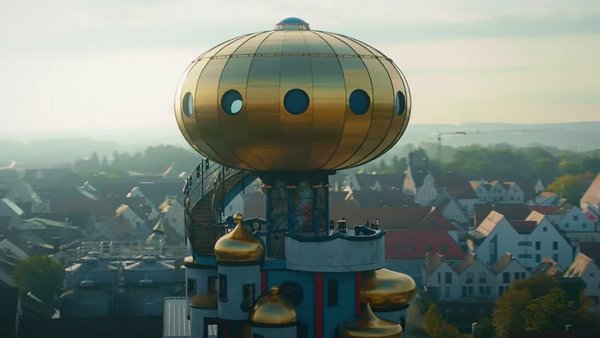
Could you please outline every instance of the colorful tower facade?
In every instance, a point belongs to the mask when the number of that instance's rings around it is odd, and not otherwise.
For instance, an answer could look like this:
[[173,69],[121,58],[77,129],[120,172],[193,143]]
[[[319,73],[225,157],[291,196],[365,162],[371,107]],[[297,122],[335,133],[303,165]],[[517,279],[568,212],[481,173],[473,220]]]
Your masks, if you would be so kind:
[[[400,139],[409,121],[411,100],[406,80],[391,60],[374,48],[353,38],[328,32],[311,30],[305,21],[289,17],[277,24],[274,30],[243,35],[216,46],[194,60],[186,71],[176,94],[175,113],[181,132],[189,143],[207,158],[189,178],[184,190],[186,209],[186,231],[193,254],[185,263],[188,270],[188,291],[193,338],[205,338],[218,332],[218,337],[345,337],[357,332],[375,332],[385,326],[386,337],[399,337],[405,324],[405,310],[415,291],[415,283],[408,275],[385,270],[385,230],[346,225],[345,220],[330,220],[328,176],[337,170],[362,165],[382,155]],[[245,222],[241,213],[233,216],[229,225],[223,222],[223,206],[257,177],[261,179],[267,207],[266,227],[258,229]],[[368,318],[371,326],[355,327],[361,318]]]

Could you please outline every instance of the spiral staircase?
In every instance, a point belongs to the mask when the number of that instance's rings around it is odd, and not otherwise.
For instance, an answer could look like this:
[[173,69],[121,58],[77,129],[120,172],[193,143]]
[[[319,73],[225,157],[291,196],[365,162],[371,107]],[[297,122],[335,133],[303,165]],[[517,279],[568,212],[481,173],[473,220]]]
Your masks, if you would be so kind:
[[204,159],[202,162],[187,179],[184,188],[185,228],[187,237],[196,253],[202,255],[212,255],[214,246],[217,240],[226,233],[226,226],[223,220],[225,206],[258,177],[252,172],[229,168]]

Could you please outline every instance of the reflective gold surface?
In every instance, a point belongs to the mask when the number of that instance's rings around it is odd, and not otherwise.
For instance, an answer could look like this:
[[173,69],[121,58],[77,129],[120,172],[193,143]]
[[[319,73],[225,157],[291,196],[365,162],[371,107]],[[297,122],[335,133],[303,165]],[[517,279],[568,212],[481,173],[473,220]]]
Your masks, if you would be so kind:
[[369,302],[375,311],[384,310],[389,310],[403,306],[410,301],[415,294],[416,290],[416,285],[413,279],[408,275],[386,269],[381,269],[362,273],[362,290],[361,295],[364,302]]
[[285,298],[279,295],[279,288],[276,286],[272,286],[270,294],[261,297],[254,306],[250,315],[250,319],[252,323],[263,325],[284,325],[288,324],[292,325],[297,322],[297,315],[294,306]]
[[217,309],[218,305],[218,295],[216,291],[212,291],[205,295],[194,295],[191,297],[190,304],[195,307],[198,307],[208,309]]
[[[396,143],[406,128],[410,114],[410,95],[406,81],[392,61],[372,47],[352,38],[327,32],[309,30],[307,25],[292,23],[276,30],[245,35],[220,44],[200,57],[187,69],[176,95],[175,111],[179,127],[187,141],[197,150],[216,162],[235,168],[260,171],[271,170],[293,171],[341,169],[365,163],[381,155]],[[303,114],[291,115],[284,106],[285,93],[296,88],[304,90],[309,98],[309,106]],[[351,93],[357,89],[363,89],[370,97],[370,107],[364,115],[356,115],[350,109],[348,101]],[[225,113],[221,105],[222,94],[233,89],[241,94],[243,102],[241,111],[233,115]],[[395,114],[395,94],[400,90],[406,97],[406,109],[402,115]],[[182,100],[188,91],[193,97],[193,115],[187,116],[182,113]]]
[[403,331],[401,326],[396,323],[378,318],[373,312],[368,302],[364,311],[360,316],[345,321],[339,324],[338,329],[338,337],[341,338],[359,337],[364,338],[396,338],[401,336]]
[[243,226],[243,216],[236,212],[234,219],[236,226],[233,231],[221,237],[215,244],[214,251],[217,263],[229,263],[233,264],[240,263],[257,263],[261,261],[264,255],[264,249],[261,241],[247,231]]

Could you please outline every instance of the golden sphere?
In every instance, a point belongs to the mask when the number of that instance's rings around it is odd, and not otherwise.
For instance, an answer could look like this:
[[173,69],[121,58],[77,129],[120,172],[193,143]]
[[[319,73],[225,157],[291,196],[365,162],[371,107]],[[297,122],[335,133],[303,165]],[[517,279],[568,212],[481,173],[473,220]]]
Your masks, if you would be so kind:
[[244,35],[225,42],[211,49],[192,62],[185,73],[176,94],[175,113],[180,130],[192,147],[212,160],[233,168],[261,171],[273,170],[288,171],[335,170],[356,166],[371,161],[384,153],[398,141],[408,124],[411,105],[409,89],[405,78],[391,60],[373,47],[349,37],[328,32],[310,30],[307,23],[299,19],[291,18],[279,23],[274,30]]
[[362,297],[363,301],[368,302],[375,311],[387,311],[397,309],[403,307],[412,299],[416,292],[416,284],[412,278],[405,274],[386,269],[381,269],[362,273]]
[[279,295],[279,288],[276,286],[271,286],[271,293],[261,297],[254,306],[250,316],[250,321],[254,324],[265,326],[273,325],[276,326],[280,326],[293,325],[297,323],[297,316],[294,306],[285,298]]

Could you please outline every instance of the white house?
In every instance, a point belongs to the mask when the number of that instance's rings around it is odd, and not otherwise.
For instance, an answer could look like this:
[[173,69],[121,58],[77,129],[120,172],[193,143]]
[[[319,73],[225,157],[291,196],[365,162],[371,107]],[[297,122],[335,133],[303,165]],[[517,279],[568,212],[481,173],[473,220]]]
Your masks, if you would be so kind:
[[427,174],[424,178],[423,184],[416,190],[416,194],[414,196],[414,200],[416,204],[423,205],[427,205],[431,203],[438,195],[437,190],[435,186],[435,180],[431,174]]
[[519,204],[524,202],[524,193],[517,183],[508,181],[506,182],[502,182],[495,180],[488,182],[484,180],[470,182],[471,186],[479,198],[483,201],[493,203]]
[[506,292],[512,283],[517,280],[528,278],[530,274],[526,267],[521,264],[511,253],[505,252],[500,258],[491,268],[494,275],[494,286],[493,294],[495,297],[499,297]]
[[455,268],[461,288],[461,298],[470,298],[468,299],[479,298],[488,299],[493,297],[494,275],[490,269],[479,260],[478,260],[474,254],[468,252],[465,257]]
[[450,220],[462,225],[469,224],[469,219],[465,213],[463,206],[456,200],[452,198],[448,199],[437,208],[446,219]]
[[582,210],[576,206],[573,206],[572,208],[563,214],[558,224],[559,229],[568,232],[596,232],[596,224],[590,220],[586,214]]
[[503,253],[510,252],[530,271],[541,262],[543,257],[550,257],[561,265],[566,266],[570,265],[573,257],[572,248],[567,241],[551,223],[541,214],[534,211],[523,221],[509,221],[501,214],[492,210],[476,229],[469,232],[468,243],[470,251],[474,253],[485,263],[489,265],[495,264]]
[[569,278],[575,278],[577,277],[582,279],[586,286],[584,291],[585,295],[591,298],[594,302],[595,307],[599,308],[600,290],[600,270],[596,262],[590,257],[583,253],[579,253],[573,262],[565,272],[564,277]]
[[454,270],[444,259],[442,255],[435,253],[426,258],[425,279],[424,283],[429,288],[434,288],[438,290],[437,300],[450,300],[459,299],[461,292],[461,285],[458,281],[458,275]]
[[186,235],[185,234],[185,222],[184,218],[185,214],[185,210],[183,206],[177,201],[176,197],[172,196],[167,196],[165,200],[159,205],[158,209],[162,217],[160,218],[164,221],[165,219],[169,221],[165,223],[170,227],[178,234],[182,236]]
[[514,182],[503,182],[502,184],[505,189],[505,194],[504,199],[506,203],[511,203],[519,204],[524,203],[524,194],[521,188]]

